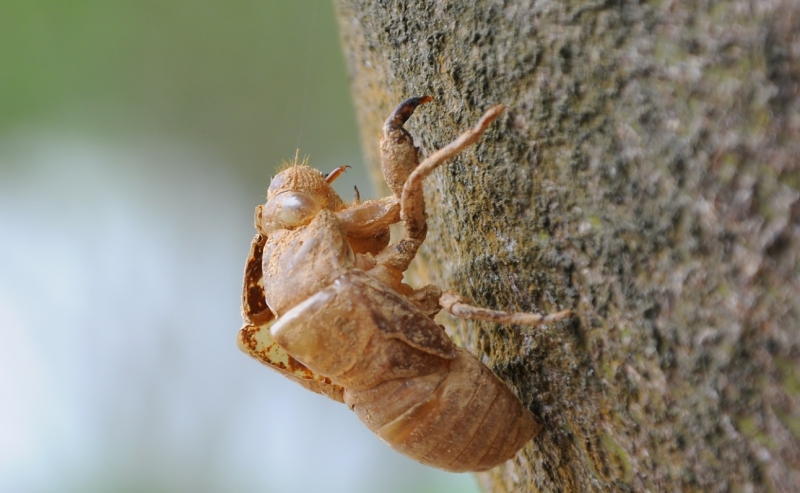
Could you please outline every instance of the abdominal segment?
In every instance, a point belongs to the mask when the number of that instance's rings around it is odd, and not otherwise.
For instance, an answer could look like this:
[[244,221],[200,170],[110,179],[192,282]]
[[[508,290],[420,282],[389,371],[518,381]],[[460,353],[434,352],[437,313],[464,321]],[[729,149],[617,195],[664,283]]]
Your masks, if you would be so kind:
[[540,432],[542,425],[494,374],[467,351],[459,350],[457,358],[446,363],[435,373],[401,381],[391,380],[364,391],[345,390],[345,401],[368,427],[394,449],[424,464],[455,472],[484,470],[498,465],[513,457],[521,447]]
[[455,346],[442,328],[405,298],[360,271],[353,269],[283,315],[272,326],[272,336],[289,354],[314,372],[329,378],[334,384],[344,387],[344,401],[371,430],[394,449],[422,463],[450,471],[476,471],[488,469],[508,460],[528,441],[538,434],[542,425],[507,387],[472,354]]

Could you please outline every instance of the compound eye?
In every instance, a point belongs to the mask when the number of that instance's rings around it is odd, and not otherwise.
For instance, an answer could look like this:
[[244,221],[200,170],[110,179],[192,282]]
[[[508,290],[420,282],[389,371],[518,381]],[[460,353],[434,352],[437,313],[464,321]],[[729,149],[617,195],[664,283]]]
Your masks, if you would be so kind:
[[288,191],[279,194],[268,201],[261,211],[261,228],[264,233],[268,234],[272,231],[279,229],[290,229],[306,224],[311,221],[322,208],[320,203],[311,195],[305,193],[293,191]]

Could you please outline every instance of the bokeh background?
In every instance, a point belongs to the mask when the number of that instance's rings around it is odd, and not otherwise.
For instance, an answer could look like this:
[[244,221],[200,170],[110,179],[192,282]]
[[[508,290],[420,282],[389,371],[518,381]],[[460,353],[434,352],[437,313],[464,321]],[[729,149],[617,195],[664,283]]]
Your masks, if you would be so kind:
[[336,185],[348,200],[356,183],[366,198],[374,195],[363,167],[332,8],[328,0],[287,2],[167,0],[105,1],[3,0],[0,4],[0,492],[477,492],[473,476],[449,474],[426,468],[395,453],[368,432],[344,406],[308,392],[239,353],[233,340],[240,325],[239,302],[242,267],[252,235],[252,210],[263,198],[275,165],[299,152],[323,171],[346,164],[353,167]]

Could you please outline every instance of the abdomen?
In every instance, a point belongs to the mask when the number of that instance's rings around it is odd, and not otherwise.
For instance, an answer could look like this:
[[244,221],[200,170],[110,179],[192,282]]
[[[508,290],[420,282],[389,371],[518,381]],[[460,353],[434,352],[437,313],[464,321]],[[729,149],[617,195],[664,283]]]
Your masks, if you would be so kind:
[[540,432],[542,425],[522,404],[516,396],[485,366],[466,350],[459,349],[456,359],[447,361],[438,372],[402,381],[392,379],[365,391],[345,391],[345,402],[371,430],[394,449],[424,464],[455,472],[484,470],[498,465],[513,457],[520,448]]
[[312,370],[344,388],[344,401],[371,430],[394,449],[424,464],[451,471],[480,471],[496,466],[513,457],[522,446],[539,432],[542,426],[507,386],[472,354],[454,345],[442,328],[402,296],[358,270],[351,270],[326,287],[285,313],[271,327],[273,337],[290,355]]

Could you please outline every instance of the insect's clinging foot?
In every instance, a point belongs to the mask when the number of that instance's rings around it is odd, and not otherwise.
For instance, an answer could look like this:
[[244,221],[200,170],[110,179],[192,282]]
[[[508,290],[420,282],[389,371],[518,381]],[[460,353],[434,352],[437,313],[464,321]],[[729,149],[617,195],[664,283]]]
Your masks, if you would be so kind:
[[407,233],[410,237],[419,237],[424,239],[424,236],[419,236],[427,223],[426,222],[422,185],[423,180],[448,159],[455,156],[468,146],[476,142],[483,134],[491,123],[501,115],[506,107],[502,105],[495,105],[485,112],[474,126],[464,132],[451,142],[433,153],[412,170],[404,184],[400,195],[401,201],[401,218],[404,222]]
[[555,322],[569,318],[573,315],[572,310],[565,310],[549,314],[543,314],[519,312],[507,312],[478,307],[468,304],[464,298],[453,292],[446,292],[439,298],[439,304],[449,313],[458,318],[484,320],[497,323],[536,326]]
[[432,97],[428,96],[407,98],[397,106],[384,123],[380,144],[381,166],[387,185],[398,198],[402,192],[402,188],[407,178],[419,163],[418,156],[418,150],[414,145],[412,136],[406,130],[403,125],[410,117],[418,106],[432,101]]
[[421,96],[406,99],[397,106],[387,119],[384,125],[385,131],[402,128],[404,123],[408,120],[418,106],[429,102],[434,99],[430,96]]

